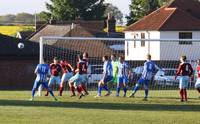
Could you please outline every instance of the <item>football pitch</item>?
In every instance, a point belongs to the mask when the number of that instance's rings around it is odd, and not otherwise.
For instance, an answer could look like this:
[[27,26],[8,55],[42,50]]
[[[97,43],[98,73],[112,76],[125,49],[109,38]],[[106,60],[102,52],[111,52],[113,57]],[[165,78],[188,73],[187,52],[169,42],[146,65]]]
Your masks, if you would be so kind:
[[[187,103],[183,102],[184,103],[179,102],[179,90],[168,91],[159,90],[150,92],[148,101],[143,101],[144,90],[137,93],[135,98],[131,98],[115,97],[113,92],[112,96],[99,98],[94,98],[96,92],[90,92],[90,96],[86,96],[79,100],[78,97],[71,98],[68,92],[61,97],[57,97],[59,101],[54,101],[53,98],[44,96],[40,97],[36,97],[34,102],[28,101],[31,95],[31,91],[0,91],[0,124],[191,124],[200,124],[200,99],[198,99],[198,93],[193,90],[188,91],[189,100]],[[55,95],[59,94],[56,91]]]

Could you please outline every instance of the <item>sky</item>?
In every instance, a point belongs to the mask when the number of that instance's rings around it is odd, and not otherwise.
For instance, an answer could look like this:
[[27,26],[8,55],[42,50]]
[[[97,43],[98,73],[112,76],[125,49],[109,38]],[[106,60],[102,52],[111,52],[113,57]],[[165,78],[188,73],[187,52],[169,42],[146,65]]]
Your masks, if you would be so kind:
[[[46,11],[45,2],[49,2],[49,0],[0,0],[0,15],[13,14],[19,13],[21,12],[25,12],[33,14],[36,12],[38,13],[42,11]],[[107,2],[111,3],[116,6],[121,10],[124,15],[128,15],[129,11],[129,5],[131,1],[132,0],[104,0]]]

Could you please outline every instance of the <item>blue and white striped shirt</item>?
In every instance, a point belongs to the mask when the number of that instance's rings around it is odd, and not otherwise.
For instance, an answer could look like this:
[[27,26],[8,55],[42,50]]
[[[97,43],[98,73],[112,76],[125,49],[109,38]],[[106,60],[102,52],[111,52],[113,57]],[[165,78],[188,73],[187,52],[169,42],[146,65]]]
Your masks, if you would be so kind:
[[113,73],[112,64],[110,61],[105,61],[103,67],[103,74],[105,74],[107,76],[112,76]]
[[129,66],[127,62],[120,63],[119,61],[118,66],[118,77],[128,77],[129,71],[130,66]]
[[36,81],[42,82],[46,82],[47,80],[47,76],[50,75],[51,75],[50,68],[48,64],[38,64],[35,70],[36,76],[37,74]]
[[142,78],[147,80],[151,80],[156,69],[160,70],[160,69],[153,61],[149,60],[145,62],[144,65],[144,69],[142,73]]

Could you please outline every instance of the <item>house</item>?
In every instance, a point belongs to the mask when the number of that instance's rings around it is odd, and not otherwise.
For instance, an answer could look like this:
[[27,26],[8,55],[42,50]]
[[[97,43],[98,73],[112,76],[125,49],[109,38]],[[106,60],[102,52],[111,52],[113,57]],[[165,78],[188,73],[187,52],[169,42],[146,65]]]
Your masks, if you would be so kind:
[[32,88],[33,82],[35,78],[34,70],[39,61],[39,44],[37,43],[32,42],[28,41],[24,41],[25,48],[24,46],[23,50],[18,48],[18,43],[21,42],[21,39],[16,38],[0,34],[0,61],[1,59],[0,66],[0,89],[3,90],[27,90]]
[[[131,25],[125,29],[125,38],[128,39],[186,39],[200,39],[200,2],[196,0],[175,0],[167,5],[163,6],[157,10],[153,12]],[[200,48],[200,42],[180,41],[173,42],[163,41],[165,42],[158,41],[154,41],[150,42],[145,40],[143,41],[125,41],[125,52],[126,60],[132,60],[136,61],[141,60],[145,60],[148,53],[152,54],[152,59],[160,61],[167,61],[165,60],[175,61],[179,60],[180,55],[186,55],[189,60],[195,60],[200,57],[199,46]]]
[[[113,43],[113,42],[106,41],[84,40],[73,40],[75,41],[70,40],[66,41],[62,40],[53,40],[55,41],[47,42],[48,46],[44,49],[49,52],[44,52],[44,56],[47,56],[47,54],[51,54],[51,59],[53,56],[57,56],[62,59],[64,55],[68,61],[73,60],[74,60],[70,62],[75,63],[74,61],[77,60],[74,58],[77,54],[85,52],[89,52],[88,53],[91,59],[93,58],[94,60],[101,61],[102,56],[105,55],[109,55],[113,53],[118,53],[122,54],[122,50],[124,53],[124,50],[120,49],[116,49],[116,45],[121,45],[125,46],[123,41],[119,41],[114,44]],[[104,27],[104,22],[102,21],[82,21],[74,22],[74,20],[72,24],[67,22],[63,23],[55,23],[47,24],[44,28],[33,35],[29,40],[35,42],[39,42],[40,38],[40,37],[44,36],[75,37],[105,37],[103,38],[113,37],[117,38],[120,37],[124,37],[123,33],[119,33],[111,32],[108,33],[103,31]],[[58,54],[59,49],[62,49],[63,52],[60,54]]]

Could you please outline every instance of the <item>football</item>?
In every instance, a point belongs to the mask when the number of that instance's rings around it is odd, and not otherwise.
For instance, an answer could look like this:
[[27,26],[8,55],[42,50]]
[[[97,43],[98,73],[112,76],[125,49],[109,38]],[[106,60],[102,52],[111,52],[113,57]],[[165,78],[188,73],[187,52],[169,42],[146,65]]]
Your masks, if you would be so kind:
[[19,49],[23,49],[24,47],[24,43],[20,43],[22,42],[18,43],[18,47]]

